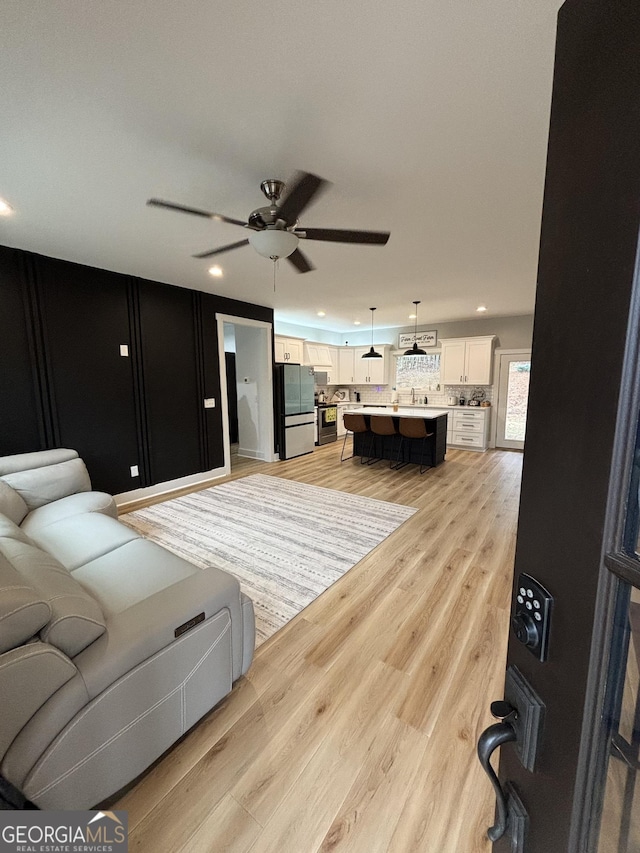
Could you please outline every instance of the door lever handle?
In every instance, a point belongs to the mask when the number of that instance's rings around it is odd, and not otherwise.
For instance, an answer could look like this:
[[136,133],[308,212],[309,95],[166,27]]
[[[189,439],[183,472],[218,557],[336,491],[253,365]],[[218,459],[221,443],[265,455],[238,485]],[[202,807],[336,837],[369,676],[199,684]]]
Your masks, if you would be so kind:
[[496,795],[497,809],[497,819],[494,825],[487,830],[487,836],[493,842],[502,837],[506,831],[507,819],[507,799],[499,780],[490,763],[490,758],[494,751],[504,743],[516,741],[517,735],[514,726],[509,722],[502,721],[489,726],[480,736],[477,746],[478,757],[493,786]]

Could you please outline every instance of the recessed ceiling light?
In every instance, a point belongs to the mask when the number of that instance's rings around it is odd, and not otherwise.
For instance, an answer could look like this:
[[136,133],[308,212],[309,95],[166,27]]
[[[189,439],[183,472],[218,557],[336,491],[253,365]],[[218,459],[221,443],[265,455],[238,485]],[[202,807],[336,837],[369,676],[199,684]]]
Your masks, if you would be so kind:
[[361,321],[357,320],[355,322],[354,320],[354,325],[356,325],[356,326],[361,324]]
[[214,276],[215,277],[222,277],[223,273],[222,268],[217,265],[213,265],[215,266],[210,267],[208,271],[210,275]]
[[326,316],[326,312],[321,310],[322,311],[318,311],[317,314],[318,317],[324,317]]
[[478,313],[482,313],[487,311],[487,307],[484,305],[479,305],[476,310]]
[[0,198],[0,215],[6,216],[11,215],[14,211],[12,207],[4,199]]

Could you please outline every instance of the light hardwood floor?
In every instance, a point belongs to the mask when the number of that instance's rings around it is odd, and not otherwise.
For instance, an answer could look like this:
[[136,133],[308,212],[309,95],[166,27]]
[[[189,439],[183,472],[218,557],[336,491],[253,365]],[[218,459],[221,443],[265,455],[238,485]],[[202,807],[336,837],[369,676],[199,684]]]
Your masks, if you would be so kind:
[[257,651],[252,667],[230,694],[113,806],[129,810],[130,850],[158,853],[245,853],[313,853],[321,851],[368,853],[472,853],[491,850],[484,833],[493,820],[492,789],[474,754],[478,735],[491,721],[489,702],[502,696],[522,455],[517,453],[448,451],[446,463],[420,476],[414,466],[391,472],[383,461],[368,468],[355,459],[340,464],[340,441],[299,459],[271,464],[239,461],[231,477],[259,472],[417,507],[417,513]]

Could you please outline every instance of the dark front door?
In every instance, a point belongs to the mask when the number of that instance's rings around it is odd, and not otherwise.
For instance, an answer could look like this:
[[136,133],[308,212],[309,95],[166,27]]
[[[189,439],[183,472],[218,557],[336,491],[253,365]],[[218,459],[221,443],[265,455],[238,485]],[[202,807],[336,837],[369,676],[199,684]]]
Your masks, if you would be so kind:
[[568,0],[559,11],[551,119],[542,224],[528,414],[505,692],[508,704],[493,710],[506,719],[480,744],[484,752],[500,743],[500,783],[509,798],[507,828],[493,827],[494,851],[535,853],[608,853],[640,850],[640,807],[635,793],[640,741],[638,690],[640,571],[638,557],[638,453],[640,290],[638,282],[638,238],[640,222],[640,4],[635,0]]

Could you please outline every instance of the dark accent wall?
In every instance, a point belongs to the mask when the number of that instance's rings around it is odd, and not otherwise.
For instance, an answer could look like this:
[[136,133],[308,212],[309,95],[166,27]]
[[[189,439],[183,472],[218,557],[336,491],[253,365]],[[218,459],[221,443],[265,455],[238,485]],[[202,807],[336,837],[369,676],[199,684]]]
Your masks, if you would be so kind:
[[[273,310],[260,306],[37,255],[0,246],[0,455],[61,446],[76,448],[86,462],[95,488],[117,493],[219,467],[223,464],[222,405],[220,384],[216,313],[221,313],[273,323]],[[204,397],[216,397],[216,408],[204,409]],[[129,356],[120,355],[120,346],[127,345]],[[138,465],[139,476],[130,476],[133,465]]]
[[154,483],[173,479],[205,469],[206,465],[201,444],[203,429],[203,394],[197,336],[198,293],[188,290],[140,280],[137,284],[139,294],[140,350],[144,383],[144,397],[146,412],[149,480]]
[[97,269],[91,270],[89,283],[87,267],[36,256],[33,260],[40,299],[45,360],[44,365],[49,392],[52,423],[52,440],[49,445],[74,448],[82,456],[95,483],[108,483],[111,491],[118,492],[137,487],[139,480],[130,478],[130,466],[138,463],[137,426],[131,358],[120,357],[120,344],[130,345],[128,290],[128,277]]
[[16,250],[0,247],[0,444],[3,454],[19,453],[24,451],[41,449],[46,446],[45,426],[41,417],[43,407],[38,399],[40,391],[35,361],[35,349],[32,338],[32,326],[28,313],[27,295],[29,284],[24,258]]

